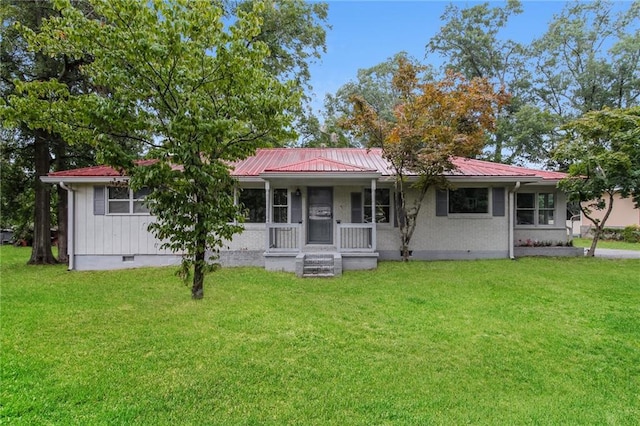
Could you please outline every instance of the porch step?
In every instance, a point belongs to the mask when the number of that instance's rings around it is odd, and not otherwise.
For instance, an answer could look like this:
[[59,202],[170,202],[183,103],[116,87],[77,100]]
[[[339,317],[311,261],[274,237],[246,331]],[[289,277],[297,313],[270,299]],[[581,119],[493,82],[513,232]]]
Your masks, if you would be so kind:
[[306,253],[304,256],[302,272],[302,277],[331,277],[335,276],[335,256],[331,253]]

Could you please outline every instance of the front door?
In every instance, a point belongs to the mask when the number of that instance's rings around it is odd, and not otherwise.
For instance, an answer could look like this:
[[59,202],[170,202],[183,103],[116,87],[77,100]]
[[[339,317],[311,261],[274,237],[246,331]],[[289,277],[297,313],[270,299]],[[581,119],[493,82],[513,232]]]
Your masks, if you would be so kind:
[[308,187],[308,235],[307,242],[310,244],[332,244],[333,240],[333,207],[332,198],[333,190],[329,187]]

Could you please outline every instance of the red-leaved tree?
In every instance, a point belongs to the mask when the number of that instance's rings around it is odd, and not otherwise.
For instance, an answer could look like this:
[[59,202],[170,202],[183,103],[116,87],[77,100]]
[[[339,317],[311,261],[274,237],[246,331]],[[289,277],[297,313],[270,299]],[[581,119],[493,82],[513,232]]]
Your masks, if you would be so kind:
[[[404,262],[408,260],[411,240],[416,227],[418,215],[428,189],[433,186],[444,188],[448,185],[444,174],[455,169],[453,162],[454,157],[472,157],[481,153],[489,135],[494,129],[497,112],[510,98],[504,91],[496,92],[486,79],[476,78],[467,81],[462,75],[448,71],[441,81],[426,81],[422,78],[425,68],[399,57],[398,69],[393,78],[393,87],[399,95],[392,115],[384,115],[369,105],[363,97],[354,94],[351,99],[353,107],[351,116],[344,120],[344,126],[366,138],[370,147],[381,147],[386,160],[390,163],[395,175],[396,209],[401,239],[401,251]],[[409,188],[416,191],[411,201],[407,196]]]

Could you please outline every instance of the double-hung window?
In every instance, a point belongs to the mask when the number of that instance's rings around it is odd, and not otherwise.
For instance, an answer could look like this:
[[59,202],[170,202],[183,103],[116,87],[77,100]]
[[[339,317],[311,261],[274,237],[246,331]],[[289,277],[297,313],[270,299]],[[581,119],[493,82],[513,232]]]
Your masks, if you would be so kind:
[[145,198],[151,192],[147,187],[133,192],[130,188],[122,186],[113,186],[108,187],[107,196],[108,214],[146,214],[149,212],[149,208],[145,203]]
[[[382,188],[380,189],[376,189],[376,205],[375,209],[376,219],[376,223],[390,223],[391,204],[390,191],[388,188]],[[372,205],[371,188],[365,188],[364,191],[363,214],[365,223],[370,223],[372,215]]]
[[273,208],[272,206],[273,216],[272,221],[275,223],[288,223],[288,189],[274,189],[273,192]]
[[518,225],[555,225],[555,195],[552,193],[518,193],[516,204],[516,221]]
[[[266,191],[262,189],[246,188],[241,190],[239,197],[239,203],[243,206],[245,217],[245,222],[250,223],[266,223]],[[272,191],[272,223],[288,223],[288,189],[277,188]]]

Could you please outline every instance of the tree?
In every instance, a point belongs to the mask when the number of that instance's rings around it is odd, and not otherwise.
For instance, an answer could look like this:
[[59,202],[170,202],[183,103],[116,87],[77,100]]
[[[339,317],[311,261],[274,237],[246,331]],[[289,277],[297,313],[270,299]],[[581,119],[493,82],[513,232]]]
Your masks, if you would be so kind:
[[[268,70],[282,80],[295,80],[299,86],[307,90],[311,90],[309,65],[316,60],[320,59],[322,53],[326,52],[325,41],[326,35],[325,30],[328,11],[328,4],[320,2],[309,2],[302,0],[289,0],[280,2],[271,2],[268,7],[263,8],[259,15],[263,22],[258,35],[252,40],[265,43],[269,49],[269,53],[265,63]],[[309,110],[308,105],[310,98],[305,92],[302,102],[295,112],[296,116],[294,126],[301,136],[301,145],[310,146],[318,145],[329,138],[328,134],[323,132],[317,118]],[[247,11],[252,8],[253,0],[249,1],[229,1],[229,10],[231,15],[239,10]],[[270,144],[275,145],[282,144],[282,141],[273,140]],[[345,142],[341,136],[339,142]],[[294,141],[288,141],[294,146]]]
[[[408,260],[411,240],[425,195],[431,186],[443,187],[447,185],[444,174],[454,169],[453,159],[457,156],[469,157],[479,154],[484,144],[486,132],[494,128],[496,110],[509,99],[505,94],[494,92],[491,84],[485,79],[476,78],[468,81],[460,75],[449,71],[443,80],[436,82],[424,81],[425,67],[418,66],[401,57],[392,81],[393,88],[399,95],[391,116],[382,113],[370,104],[361,96],[356,95],[352,97],[353,108],[351,117],[344,124],[366,138],[368,145],[381,147],[394,172],[396,196],[396,212],[399,222],[402,256],[404,261]],[[407,196],[409,188],[415,189],[417,193],[411,205]],[[408,178],[416,174],[417,180],[410,182]]]
[[561,169],[567,165],[555,163],[552,151],[562,137],[561,126],[591,110],[599,110],[605,107],[620,108],[638,105],[640,93],[640,53],[637,48],[640,43],[638,28],[640,4],[637,0],[622,8],[620,3],[604,1],[569,2],[562,12],[553,19],[545,33],[527,46],[502,38],[501,31],[508,27],[509,19],[529,5],[513,0],[500,7],[491,7],[489,2],[462,9],[452,4],[447,7],[441,19],[445,22],[439,33],[428,42],[427,48],[430,53],[438,53],[445,57],[445,67],[462,73],[466,78],[481,77],[489,78],[497,89],[502,86],[512,95],[511,102],[500,113],[496,130],[488,144],[491,148],[485,155],[492,160],[509,163],[532,163]]
[[[418,61],[410,56],[405,52],[400,52],[383,62],[372,67],[358,70],[356,81],[348,82],[339,88],[335,95],[326,95],[325,102],[324,127],[337,135],[337,139],[344,142],[351,141],[352,146],[367,146],[366,136],[355,134],[341,124],[352,112],[352,97],[358,97],[362,99],[379,115],[388,120],[393,120],[393,111],[399,100],[400,92],[394,87],[393,79],[398,70],[400,61],[406,61],[418,67]],[[425,78],[432,78],[431,68],[426,67],[421,71]]]
[[[638,25],[640,18],[640,2],[634,0],[627,9],[616,12],[616,3],[603,1],[569,3],[551,23],[543,36],[533,41],[527,52],[528,60],[521,73],[520,94],[525,102],[551,118],[557,125],[548,129],[539,139],[538,153],[541,157],[558,160],[553,154],[554,148],[563,137],[561,126],[591,111],[597,111],[607,108],[628,108],[639,104],[640,98],[640,32]],[[562,169],[567,165],[559,164]]]
[[[507,90],[512,94],[514,82],[518,80],[519,71],[522,67],[524,47],[511,40],[502,40],[499,35],[500,31],[506,27],[510,17],[523,11],[519,0],[509,0],[504,7],[490,7],[489,2],[462,9],[453,4],[447,6],[441,18],[445,24],[426,46],[429,52],[438,53],[445,58],[444,68],[460,73],[467,79],[477,78],[485,78],[492,82],[496,91]],[[512,163],[517,161],[522,153],[527,151],[526,140],[513,138],[515,117],[523,103],[513,97],[510,104],[500,111],[496,130],[487,141],[488,150],[486,156],[493,161],[498,162]]]
[[299,134],[299,139],[291,143],[292,146],[313,147],[353,147],[352,140],[344,129],[340,127],[336,118],[332,117],[321,122],[319,118],[310,111],[308,109],[296,122],[296,129]]
[[[593,223],[595,231],[588,255],[594,256],[596,247],[613,207],[614,201],[614,194],[618,193],[624,198],[633,196],[636,206],[640,206],[640,106],[626,109],[606,109],[586,113],[580,118],[569,123],[564,127],[567,133],[564,140],[557,150],[556,155],[560,161],[565,161],[570,164],[568,177],[559,183],[559,187],[568,194],[569,200],[579,203],[582,212],[587,219]],[[601,220],[593,215],[593,211],[605,211]]]
[[[218,250],[236,233],[241,231],[243,217],[240,207],[234,204],[234,181],[229,173],[233,162],[251,155],[270,140],[285,140],[291,136],[290,126],[301,96],[300,86],[294,81],[280,81],[267,65],[270,52],[266,44],[256,38],[260,33],[264,10],[274,4],[254,1],[250,10],[240,10],[230,22],[221,4],[181,0],[140,2],[124,0],[91,0],[94,17],[88,17],[68,2],[60,1],[61,17],[47,20],[42,26],[42,32],[28,37],[33,46],[45,54],[64,54],[72,58],[91,57],[91,62],[82,67],[82,72],[98,87],[110,88],[108,92],[69,94],[64,86],[52,82],[48,92],[65,101],[67,108],[57,112],[71,115],[57,122],[56,129],[71,140],[92,139],[103,161],[128,172],[131,190],[150,190],[145,202],[156,219],[148,228],[163,242],[163,247],[184,254],[179,274],[187,281],[193,267],[192,298],[203,298],[204,274],[215,269]],[[134,141],[144,144],[152,161],[140,164],[122,145],[123,141]]]
[[25,28],[37,33],[43,21],[57,14],[50,1],[4,1],[1,6],[3,20],[0,56],[0,115],[3,119],[2,157],[3,165],[2,194],[2,224],[14,227],[20,237],[32,240],[32,251],[29,264],[47,264],[56,262],[51,249],[50,229],[57,218],[58,232],[58,261],[67,263],[66,217],[67,203],[66,191],[57,187],[56,204],[53,216],[50,206],[52,198],[50,187],[38,179],[52,170],[59,170],[93,164],[93,153],[90,147],[83,143],[69,146],[59,133],[55,132],[47,120],[49,104],[43,98],[39,104],[42,110],[34,109],[34,104],[27,105],[18,100],[17,104],[28,106],[20,112],[12,101],[21,98],[25,93],[21,92],[24,83],[41,84],[45,87],[49,80],[54,79],[67,86],[68,91],[86,91],[89,84],[78,73],[83,60],[71,61],[68,57],[43,55],[29,49],[21,28]]

